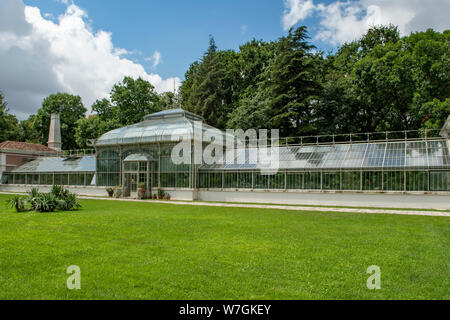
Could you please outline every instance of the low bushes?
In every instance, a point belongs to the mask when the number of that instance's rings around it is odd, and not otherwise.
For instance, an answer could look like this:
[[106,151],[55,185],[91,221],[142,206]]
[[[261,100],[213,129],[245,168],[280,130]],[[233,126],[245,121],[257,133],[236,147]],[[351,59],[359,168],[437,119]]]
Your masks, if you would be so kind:
[[35,211],[40,212],[52,212],[56,210],[67,211],[79,208],[82,206],[77,202],[77,197],[62,186],[54,185],[49,193],[40,193],[37,188],[34,188],[29,191],[27,196],[15,196],[8,200],[7,203],[10,207],[15,208],[17,212]]

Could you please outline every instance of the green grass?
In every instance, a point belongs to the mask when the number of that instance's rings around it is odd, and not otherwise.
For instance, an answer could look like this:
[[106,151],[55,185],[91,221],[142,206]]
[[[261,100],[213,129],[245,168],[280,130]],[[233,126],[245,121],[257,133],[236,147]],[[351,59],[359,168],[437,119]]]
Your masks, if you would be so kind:
[[[71,212],[39,213],[16,213],[2,206],[10,195],[0,195],[0,299],[438,299],[450,299],[450,218],[415,216],[289,211],[265,209],[192,206],[97,200],[82,200],[83,210]],[[81,269],[81,290],[68,290],[66,286],[66,267],[77,264]],[[378,265],[381,269],[381,290],[368,290],[366,268],[371,265]]]

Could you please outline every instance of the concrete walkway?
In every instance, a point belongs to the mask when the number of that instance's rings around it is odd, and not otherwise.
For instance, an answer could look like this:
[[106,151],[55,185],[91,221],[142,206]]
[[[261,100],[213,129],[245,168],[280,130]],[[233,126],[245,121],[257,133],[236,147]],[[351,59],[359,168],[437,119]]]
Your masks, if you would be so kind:
[[300,206],[289,206],[277,205],[255,204],[219,203],[204,202],[198,201],[193,202],[187,201],[175,201],[153,200],[122,199],[91,197],[85,197],[81,196],[78,198],[84,199],[99,200],[122,201],[134,202],[155,203],[177,205],[207,206],[216,207],[230,207],[247,208],[270,209],[276,209],[296,211],[306,211],[329,212],[355,213],[378,214],[416,215],[450,217],[450,212],[436,211],[403,210],[373,209],[349,208],[318,207]]
[[[116,201],[152,203],[175,205],[209,206],[212,207],[228,207],[247,208],[270,209],[297,211],[331,212],[352,213],[375,214],[413,215],[428,216],[450,217],[450,212],[440,211],[425,211],[409,209],[405,210],[379,209],[347,208],[329,207],[299,206],[292,205],[290,206],[281,205],[259,204],[218,203],[195,201],[194,202],[188,201],[180,201],[150,200],[126,199],[107,198],[101,197],[78,196],[79,199],[97,200]],[[0,194],[16,194],[18,193],[0,192]]]

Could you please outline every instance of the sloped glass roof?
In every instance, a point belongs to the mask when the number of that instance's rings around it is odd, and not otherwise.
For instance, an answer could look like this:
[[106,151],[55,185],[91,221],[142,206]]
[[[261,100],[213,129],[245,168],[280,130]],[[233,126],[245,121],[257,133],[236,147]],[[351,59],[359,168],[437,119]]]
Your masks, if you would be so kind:
[[[323,169],[370,169],[437,168],[450,168],[450,162],[449,151],[444,140],[424,141],[381,142],[375,143],[341,144],[329,145],[280,147],[278,156],[279,162],[278,169],[306,170]],[[229,156],[226,164],[202,165],[199,170],[241,170],[245,169],[254,170],[262,169],[265,167],[251,159],[257,159],[257,149],[237,149],[228,153],[235,152],[235,157]],[[269,160],[270,156],[262,156],[263,160]]]
[[54,173],[63,172],[96,172],[96,156],[83,156],[81,157],[44,157],[35,159],[13,169],[12,172],[23,173],[37,173],[56,172]]
[[[145,116],[143,121],[136,124],[116,129],[103,134],[96,142],[96,146],[103,146],[125,144],[168,142],[179,141],[179,137],[184,137],[188,136],[193,137],[194,133],[194,123],[197,121],[203,121],[201,117],[181,109],[173,109],[159,112]],[[217,129],[202,122],[202,131],[213,130]],[[224,140],[226,133],[219,130]]]

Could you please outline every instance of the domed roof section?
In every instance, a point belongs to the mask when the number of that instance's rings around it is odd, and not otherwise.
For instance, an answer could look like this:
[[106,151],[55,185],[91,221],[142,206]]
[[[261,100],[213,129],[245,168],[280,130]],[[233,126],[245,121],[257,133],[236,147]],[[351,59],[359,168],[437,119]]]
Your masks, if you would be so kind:
[[[133,125],[127,126],[110,131],[102,135],[96,142],[96,146],[122,145],[127,144],[166,142],[172,142],[179,141],[180,136],[189,136],[193,137],[194,133],[194,123],[200,120],[202,127],[202,131],[217,129],[204,123],[202,117],[181,109],[171,109],[155,113],[145,116],[143,121]],[[225,133],[221,131],[222,134],[225,138]]]

